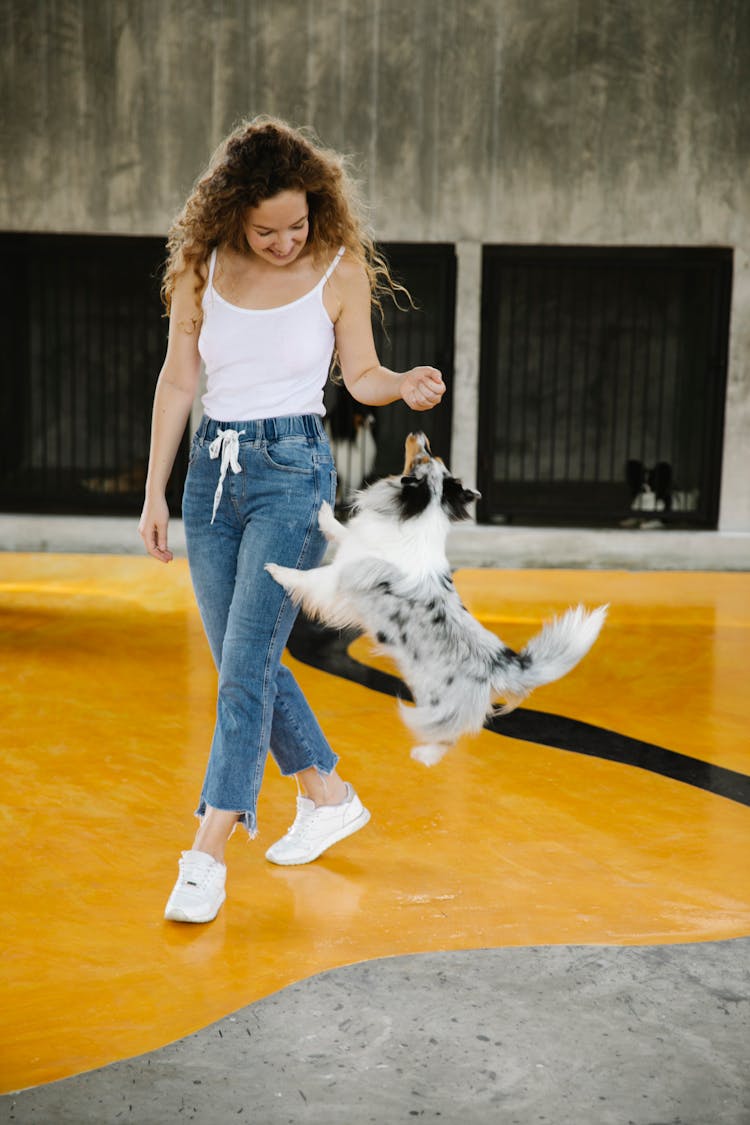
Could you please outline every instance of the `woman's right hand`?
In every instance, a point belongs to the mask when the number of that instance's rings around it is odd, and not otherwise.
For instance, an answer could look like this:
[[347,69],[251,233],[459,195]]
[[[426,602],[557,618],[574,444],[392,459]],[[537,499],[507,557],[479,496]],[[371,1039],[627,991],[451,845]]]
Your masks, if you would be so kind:
[[167,530],[169,518],[168,506],[164,495],[153,498],[147,496],[138,527],[138,531],[144,542],[147,552],[160,561],[167,563],[172,560],[173,555],[167,546]]
[[400,389],[401,396],[410,409],[417,411],[426,411],[432,409],[441,401],[446,389],[441,373],[433,367],[421,366],[407,371],[403,376]]

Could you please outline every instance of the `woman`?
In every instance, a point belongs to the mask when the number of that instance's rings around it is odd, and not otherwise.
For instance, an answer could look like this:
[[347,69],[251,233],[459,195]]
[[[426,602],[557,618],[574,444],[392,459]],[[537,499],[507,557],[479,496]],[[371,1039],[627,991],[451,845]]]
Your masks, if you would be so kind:
[[382,405],[402,398],[414,411],[431,409],[446,390],[438,370],[422,366],[400,374],[380,366],[371,331],[371,304],[396,287],[357,216],[354,190],[340,158],[282,122],[265,116],[236,128],[220,146],[170,230],[163,294],[170,319],[167,353],[155,391],[149,471],[139,531],[151,556],[169,563],[165,489],[198,386],[202,359],[208,380],[202,421],[193,439],[182,504],[191,579],[219,677],[216,725],[199,807],[200,824],[191,850],[182,853],[179,876],[164,913],[172,921],[211,922],[225,898],[224,846],[239,821],[255,836],[258,792],[269,747],[282,773],[298,778],[297,816],[289,832],[265,853],[273,863],[304,864],[366,824],[370,815],[336,770],[337,760],[292,676],[280,661],[296,612],[285,593],[262,569],[267,561],[304,569],[318,565],[326,547],[316,521],[321,502],[335,503],[336,475],[323,425],[323,392],[334,348],[346,387],[361,404]]

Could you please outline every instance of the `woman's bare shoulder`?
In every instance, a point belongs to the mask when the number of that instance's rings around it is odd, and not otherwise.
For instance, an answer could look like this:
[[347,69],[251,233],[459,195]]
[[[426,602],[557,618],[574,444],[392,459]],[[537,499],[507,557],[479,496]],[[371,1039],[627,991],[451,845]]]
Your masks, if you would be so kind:
[[329,278],[324,291],[324,303],[333,322],[337,323],[344,310],[363,305],[366,301],[369,307],[369,280],[364,264],[347,250],[339,261]]
[[370,283],[365,265],[347,250],[343,255],[329,279],[331,288],[343,298],[349,295],[369,293]]
[[349,251],[345,251],[336,268],[332,276],[338,276],[344,282],[353,282],[360,281],[367,278],[367,272],[363,263],[358,259]]
[[206,263],[189,263],[175,278],[171,301],[170,322],[189,334],[193,333],[200,324],[202,317],[201,300],[208,276],[208,267]]
[[207,262],[199,262],[197,263],[189,262],[176,274],[174,282],[174,288],[175,292],[179,291],[183,293],[191,291],[197,284],[201,284],[207,281],[209,271]]

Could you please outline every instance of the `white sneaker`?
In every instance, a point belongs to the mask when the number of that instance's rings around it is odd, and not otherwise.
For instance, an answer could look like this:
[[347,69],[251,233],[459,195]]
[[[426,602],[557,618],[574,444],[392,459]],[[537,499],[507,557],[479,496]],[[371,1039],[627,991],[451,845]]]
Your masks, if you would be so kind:
[[165,918],[174,921],[196,923],[205,923],[214,919],[226,897],[225,890],[226,866],[206,853],[195,850],[183,851],[179,864],[180,874],[168,901],[165,911]]
[[297,814],[294,822],[284,837],[272,845],[266,853],[266,858],[277,865],[295,865],[308,863],[316,859],[331,846],[347,837],[366,825],[370,818],[370,813],[363,805],[351,786],[347,783],[347,798],[341,804],[334,806],[316,806],[313,800],[301,796],[297,797]]

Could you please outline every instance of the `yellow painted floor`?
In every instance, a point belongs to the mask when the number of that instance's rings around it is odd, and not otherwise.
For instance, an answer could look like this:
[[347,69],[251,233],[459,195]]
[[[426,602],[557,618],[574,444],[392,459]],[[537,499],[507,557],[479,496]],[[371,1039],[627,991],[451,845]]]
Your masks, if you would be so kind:
[[[188,846],[213,722],[215,677],[182,560],[163,567],[146,558],[0,554],[0,654],[5,780],[0,823],[5,891],[0,1089],[7,1091],[59,1078],[158,1047],[312,973],[356,961],[430,950],[570,943],[643,944],[713,940],[750,934],[750,807],[644,769],[501,736],[489,730],[464,742],[432,771],[410,761],[408,736],[392,698],[289,659],[352,781],[373,814],[369,827],[306,868],[274,868],[262,853],[293,819],[295,783],[279,779],[271,762],[260,804],[260,839],[252,843],[238,833],[230,843],[228,901],[213,925],[190,927],[162,921],[180,849]],[[550,614],[580,600],[611,605],[609,621],[593,652],[567,679],[536,692],[526,706],[611,730],[744,775],[750,774],[750,574],[482,571],[459,571],[455,581],[468,607],[510,644],[519,645]],[[357,641],[351,652],[361,662],[377,665],[367,642]]]

